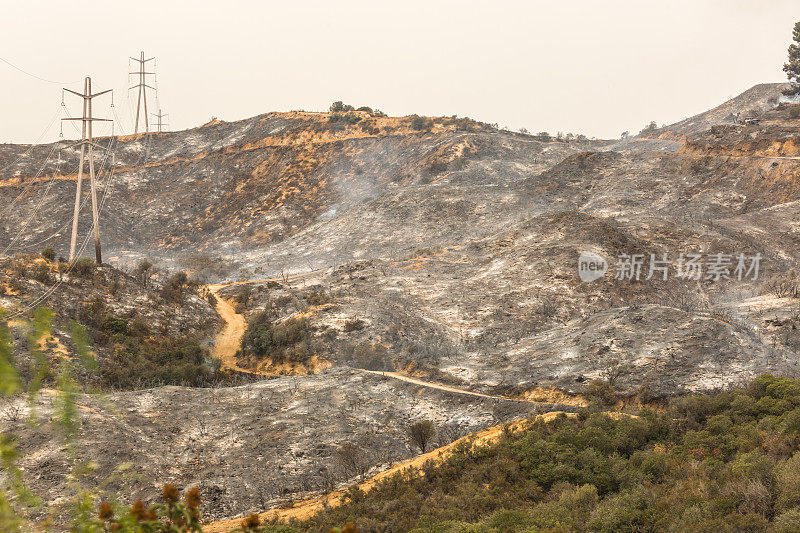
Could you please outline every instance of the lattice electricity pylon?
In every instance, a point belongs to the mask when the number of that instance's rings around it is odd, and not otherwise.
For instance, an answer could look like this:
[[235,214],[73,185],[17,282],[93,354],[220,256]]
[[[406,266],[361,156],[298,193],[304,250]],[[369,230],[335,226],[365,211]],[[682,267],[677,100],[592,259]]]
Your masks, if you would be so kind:
[[162,127],[165,126],[169,127],[169,124],[163,122],[163,118],[168,117],[169,114],[163,114],[160,108],[158,113],[150,113],[158,119],[157,126],[157,130],[160,134],[162,131]]
[[138,130],[140,119],[140,112],[143,102],[144,112],[145,131],[149,133],[149,124],[147,106],[147,96],[146,89],[150,89],[155,90],[155,88],[146,84],[146,75],[154,75],[156,72],[148,72],[144,69],[146,63],[155,59],[154,57],[146,59],[143,51],[140,51],[140,58],[129,58],[139,63],[139,68],[138,72],[132,72],[128,74],[138,74],[139,78],[139,82],[128,89],[138,88],[136,115],[134,127],[134,133],[138,135]]
[[96,258],[97,264],[102,264],[98,207],[96,189],[94,163],[94,148],[106,149],[93,141],[93,131],[92,124],[96,121],[112,121],[109,119],[92,117],[92,98],[111,92],[113,90],[106,90],[92,95],[91,78],[86,76],[84,84],[84,92],[80,93],[67,89],[63,90],[83,98],[83,110],[82,117],[66,118],[61,120],[82,120],[82,138],[80,142],[73,145],[81,147],[76,189],[72,231],[70,245],[69,261],[73,262],[77,240],[77,235],[84,162],[88,150],[90,185]]

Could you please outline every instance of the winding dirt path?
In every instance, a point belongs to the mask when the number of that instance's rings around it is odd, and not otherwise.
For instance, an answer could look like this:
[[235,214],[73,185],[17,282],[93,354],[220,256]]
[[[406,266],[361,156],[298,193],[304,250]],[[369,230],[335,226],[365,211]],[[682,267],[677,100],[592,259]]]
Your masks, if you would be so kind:
[[[222,289],[229,286],[248,284],[265,283],[271,281],[281,281],[285,278],[273,278],[216,284],[209,284],[204,287],[216,297],[216,310],[226,324],[215,339],[212,350],[212,356],[221,361],[221,369],[230,370],[256,375],[263,375],[262,373],[243,368],[238,365],[235,356],[240,347],[242,338],[246,329],[246,323],[244,315],[235,312],[235,308],[231,301],[222,297],[218,292]],[[320,272],[323,270],[315,270],[309,272],[288,276],[284,280],[306,277]]]
[[[272,281],[280,281],[280,277],[266,280],[258,280],[211,285],[207,285],[208,290],[217,298],[217,311],[226,323],[223,329],[216,338],[212,352],[213,356],[221,359],[223,367],[243,372],[255,373],[238,366],[235,359],[246,325],[244,315],[236,313],[233,303],[220,296],[219,291],[225,286]],[[421,467],[428,460],[440,461],[447,457],[455,447],[468,439],[473,439],[476,444],[486,444],[496,441],[502,433],[504,426],[493,426],[455,441],[445,446],[392,466],[358,485],[360,489],[366,492],[381,480],[405,469]],[[334,507],[340,505],[340,499],[347,489],[339,489],[331,493],[295,503],[290,506],[276,508],[260,513],[262,521],[276,518],[284,520],[292,518],[306,520],[327,506]],[[396,372],[385,372],[360,369],[365,373],[374,374],[428,388],[459,394],[487,399],[512,400],[512,398],[483,394],[433,382],[428,382]],[[203,530],[208,533],[226,533],[240,527],[242,518],[232,518],[217,521],[204,525]],[[537,416],[547,421],[554,418],[562,411],[552,411]],[[320,271],[315,271],[290,277],[295,278],[311,275]],[[575,413],[565,413],[573,417]],[[511,426],[517,427],[520,423]]]
[[254,374],[252,371],[239,367],[235,357],[246,329],[246,324],[244,315],[236,313],[234,306],[230,301],[220,296],[219,290],[226,285],[206,285],[208,291],[216,297],[216,310],[226,324],[216,337],[212,350],[212,356],[221,361],[221,369]]
[[[380,481],[397,473],[409,468],[421,468],[423,464],[429,460],[440,462],[447,458],[456,446],[472,438],[476,445],[486,445],[497,441],[504,430],[505,425],[497,425],[458,439],[449,444],[413,458],[396,464],[365,481],[356,485],[364,492],[368,492]],[[340,505],[341,499],[347,489],[340,489],[325,495],[297,502],[290,506],[275,508],[258,514],[262,522],[276,518],[282,520],[293,518],[299,520],[306,520],[326,507],[336,507]],[[227,533],[239,527],[243,518],[232,518],[212,522],[203,526],[203,532],[208,533]],[[555,411],[539,415],[536,417],[548,422],[563,412]],[[520,427],[524,421],[509,426],[513,429]],[[563,413],[567,416],[578,416],[574,413]]]
[[387,377],[429,388],[459,394],[488,399],[519,401],[528,401],[526,400],[516,400],[510,397],[489,395],[457,388],[442,384],[433,382],[428,382],[399,373],[390,371],[375,371],[362,369],[363,372]]
[[[222,361],[222,368],[253,374],[258,374],[238,366],[235,357],[246,329],[246,322],[243,314],[236,313],[233,303],[219,295],[224,286],[281,281],[280,277],[270,279],[207,285],[207,289],[216,297],[218,313],[225,322],[225,326],[215,339],[212,355]],[[361,490],[368,491],[379,481],[407,468],[420,468],[427,460],[441,460],[451,453],[453,448],[468,439],[474,439],[477,444],[486,444],[497,440],[503,430],[503,426],[494,426],[455,441],[443,447],[394,465],[358,485]],[[272,509],[259,514],[262,520],[276,518],[306,520],[327,506],[333,507],[339,505],[341,497],[347,489],[340,489],[328,494],[299,502],[289,507]],[[374,374],[428,388],[485,399],[511,400],[511,398],[484,394],[433,382],[428,382],[396,372],[385,372],[360,369],[364,373]],[[228,532],[240,527],[241,517],[217,521],[203,526],[203,530],[210,533]],[[560,411],[538,415],[546,420],[554,418]],[[289,277],[294,278],[309,276],[320,271],[314,271]]]

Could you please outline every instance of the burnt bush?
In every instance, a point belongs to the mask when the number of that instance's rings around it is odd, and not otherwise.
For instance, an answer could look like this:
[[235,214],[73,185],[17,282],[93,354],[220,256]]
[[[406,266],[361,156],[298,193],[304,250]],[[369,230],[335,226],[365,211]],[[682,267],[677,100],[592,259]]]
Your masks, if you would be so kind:
[[38,281],[44,284],[50,284],[52,281],[51,271],[48,263],[37,263],[33,269],[33,278]]
[[194,287],[194,284],[190,282],[188,276],[185,272],[181,271],[171,275],[167,278],[161,291],[162,297],[166,300],[175,303],[181,303],[187,290]]
[[234,309],[236,313],[243,314],[247,310],[247,306],[250,300],[252,293],[252,288],[248,286],[241,286],[237,291],[233,297]]
[[359,344],[349,343],[345,343],[341,346],[340,350],[343,357],[351,366],[368,370],[383,371],[392,369],[391,355],[387,347],[380,343],[364,342]]
[[411,126],[414,130],[421,131],[429,131],[433,126],[433,120],[427,117],[416,115],[412,115],[411,120]]
[[310,305],[314,306],[323,305],[332,301],[332,297],[329,293],[322,289],[313,289],[306,297],[306,302]]
[[357,318],[353,319],[350,319],[346,321],[343,328],[344,332],[350,332],[359,331],[364,328],[366,323],[362,319]]
[[240,263],[204,254],[188,254],[180,257],[181,262],[188,268],[194,271],[196,277],[211,279],[219,279],[224,278],[240,266]]
[[97,265],[95,261],[87,257],[81,257],[74,260],[71,264],[71,269],[74,274],[80,277],[87,278],[93,277],[97,269]]

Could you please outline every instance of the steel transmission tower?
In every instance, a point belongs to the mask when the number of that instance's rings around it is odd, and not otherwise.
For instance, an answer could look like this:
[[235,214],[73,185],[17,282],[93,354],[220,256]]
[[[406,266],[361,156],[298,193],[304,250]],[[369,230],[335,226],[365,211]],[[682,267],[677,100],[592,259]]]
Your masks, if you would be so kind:
[[169,124],[163,122],[163,118],[168,117],[169,114],[163,114],[159,108],[158,113],[152,113],[153,116],[157,117],[158,120],[157,125],[157,130],[160,134],[162,131],[162,127],[165,126],[169,127]]
[[136,118],[134,128],[134,133],[138,135],[138,129],[140,120],[142,103],[145,111],[143,114],[145,126],[145,132],[149,132],[149,124],[147,106],[147,96],[146,89],[150,89],[155,90],[155,88],[148,85],[146,75],[154,75],[155,73],[146,71],[146,63],[155,59],[154,57],[146,59],[143,51],[140,51],[140,58],[129,58],[139,63],[139,68],[137,72],[130,72],[139,76],[139,81],[129,89],[138,88],[137,104],[136,113]]
[[111,121],[111,119],[95,118],[92,113],[92,99],[112,91],[108,90],[92,94],[91,77],[85,77],[84,92],[80,93],[67,89],[63,90],[83,98],[83,112],[81,118],[66,118],[61,120],[82,120],[82,137],[81,141],[72,146],[80,146],[80,156],[77,179],[76,191],[69,257],[71,263],[74,258],[76,246],[84,163],[88,151],[89,172],[96,258],[97,264],[102,264],[102,259],[100,243],[99,221],[94,164],[94,147],[105,149],[93,142],[93,121]]

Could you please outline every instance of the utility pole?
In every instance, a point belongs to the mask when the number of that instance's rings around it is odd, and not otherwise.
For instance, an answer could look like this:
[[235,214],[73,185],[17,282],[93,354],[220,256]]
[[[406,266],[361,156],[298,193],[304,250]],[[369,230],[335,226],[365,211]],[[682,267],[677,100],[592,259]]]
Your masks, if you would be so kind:
[[70,245],[69,261],[73,262],[77,240],[78,221],[79,217],[83,172],[85,157],[88,150],[90,184],[96,258],[97,264],[102,264],[99,227],[99,219],[95,179],[94,158],[93,147],[104,148],[93,142],[93,129],[92,125],[94,121],[111,121],[111,119],[95,118],[92,113],[92,99],[112,91],[108,90],[92,94],[91,78],[86,76],[84,84],[84,92],[80,93],[67,89],[63,90],[83,98],[83,112],[81,118],[66,118],[61,120],[82,120],[82,140],[73,146],[81,145],[76,190],[72,231]]
[[138,88],[137,104],[135,126],[135,134],[138,134],[138,129],[140,120],[140,110],[143,102],[144,106],[144,113],[145,131],[149,133],[149,124],[147,106],[147,99],[146,90],[147,88],[155,90],[155,88],[146,84],[146,75],[154,75],[154,72],[146,72],[146,63],[155,59],[154,57],[146,59],[143,51],[140,51],[140,58],[129,58],[139,63],[139,68],[138,72],[132,72],[129,74],[138,74],[140,81],[129,89]]
[[160,107],[158,111],[158,113],[152,113],[153,116],[157,117],[158,121],[157,123],[158,133],[162,133],[162,126],[168,126],[168,124],[163,123],[162,119],[168,116],[168,114],[164,114],[162,113]]

